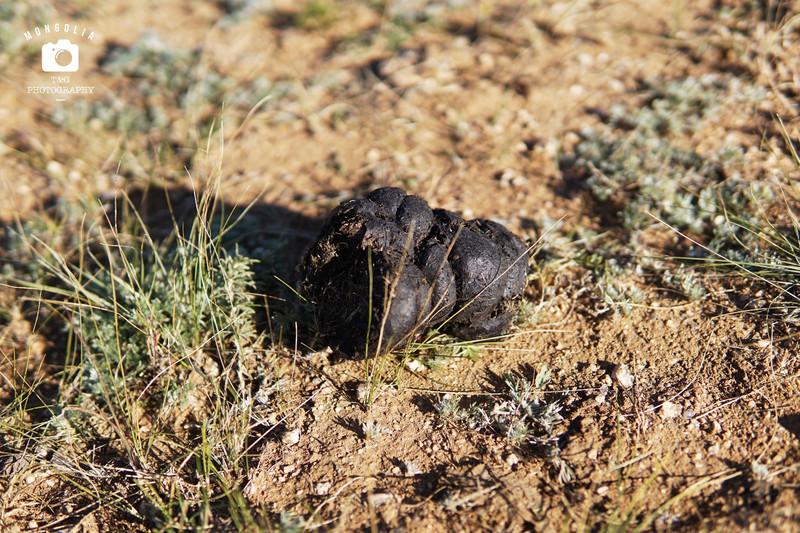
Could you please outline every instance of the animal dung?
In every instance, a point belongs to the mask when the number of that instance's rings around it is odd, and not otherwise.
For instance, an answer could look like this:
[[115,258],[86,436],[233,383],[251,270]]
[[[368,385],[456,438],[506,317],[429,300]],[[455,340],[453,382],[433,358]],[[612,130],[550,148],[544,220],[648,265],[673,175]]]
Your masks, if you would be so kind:
[[364,199],[349,200],[336,207],[327,218],[317,239],[306,254],[302,264],[301,293],[314,303],[319,330],[329,343],[349,353],[384,353],[411,339],[417,333],[436,326],[446,333],[468,340],[495,337],[507,332],[515,314],[518,301],[526,285],[529,254],[525,244],[501,224],[485,219],[465,220],[455,212],[432,208],[420,197],[406,194],[402,189],[388,187],[374,190]]

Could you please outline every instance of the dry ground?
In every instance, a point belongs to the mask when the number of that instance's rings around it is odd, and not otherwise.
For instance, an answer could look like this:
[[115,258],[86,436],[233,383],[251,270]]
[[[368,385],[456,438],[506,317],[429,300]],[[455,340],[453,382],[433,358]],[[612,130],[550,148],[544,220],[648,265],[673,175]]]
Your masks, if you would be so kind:
[[[739,155],[720,163],[720,182],[785,184],[797,177],[783,133],[797,140],[800,36],[794,26],[797,6],[789,2],[707,1],[426,2],[414,1],[211,2],[131,3],[112,1],[11,5],[0,84],[0,216],[10,228],[69,204],[88,211],[120,192],[164,187],[177,195],[201,186],[221,160],[222,194],[230,205],[254,203],[255,224],[291,226],[292,251],[279,259],[287,271],[328,210],[340,201],[380,186],[400,186],[440,207],[499,220],[539,247],[524,311],[510,338],[478,345],[479,358],[440,358],[435,369],[413,364],[402,373],[392,360],[372,404],[364,404],[370,365],[324,348],[305,325],[284,331],[284,347],[267,342],[275,386],[265,392],[265,423],[253,427],[249,468],[234,483],[265,528],[434,531],[739,530],[800,530],[800,411],[796,331],[790,322],[759,311],[777,296],[767,285],[739,276],[702,270],[694,280],[703,293],[694,299],[664,282],[664,270],[651,265],[693,253],[689,241],[651,219],[631,229],[619,215],[644,187],[636,182],[602,199],[586,186],[586,170],[569,161],[591,129],[607,126],[611,136],[627,131],[608,117],[650,107],[661,85],[673,80],[704,80],[713,112],[662,137],[709,161],[729,148]],[[97,493],[122,495],[129,508],[79,494],[49,469],[47,450],[21,461],[18,451],[45,426],[31,414],[30,433],[8,434],[0,444],[0,525],[10,531],[44,529],[82,531],[159,528],[162,524],[115,458],[117,477],[96,475]],[[32,381],[48,406],[69,400],[58,379],[67,352],[57,315],[18,300],[25,291],[0,290],[0,397],[10,405]],[[545,366],[553,373],[542,399],[559,402],[563,419],[554,429],[555,446],[538,446],[446,416],[437,407],[443,399],[491,410],[507,390],[501,376],[511,371],[529,380]],[[99,34],[81,48],[82,67],[74,79],[97,88],[92,96],[73,96],[66,102],[24,92],[39,65],[37,51],[15,41],[38,17],[77,20]],[[159,85],[145,71],[114,69],[110,54],[133,47],[147,33],[157,36],[168,80]],[[788,188],[761,215],[791,227],[792,190]],[[154,206],[145,216],[154,234],[170,228],[165,206]],[[204,522],[215,529],[244,528],[223,515]],[[703,243],[714,233],[707,227],[683,230]],[[52,247],[69,246],[69,236],[47,234]],[[619,379],[619,365],[626,365],[634,380]],[[604,274],[593,261],[620,266]],[[167,53],[174,48],[189,56],[179,61]],[[118,109],[113,120],[95,109]],[[9,248],[3,264],[19,259]]]

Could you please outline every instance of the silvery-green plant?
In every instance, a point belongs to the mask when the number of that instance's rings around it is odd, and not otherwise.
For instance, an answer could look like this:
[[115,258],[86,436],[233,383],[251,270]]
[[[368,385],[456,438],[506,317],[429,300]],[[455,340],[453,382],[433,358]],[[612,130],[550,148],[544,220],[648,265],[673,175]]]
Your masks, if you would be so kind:
[[560,481],[566,482],[572,479],[571,468],[559,457],[557,426],[564,420],[560,413],[562,408],[558,400],[546,400],[544,396],[545,390],[552,377],[550,370],[545,365],[535,375],[532,382],[513,373],[507,373],[502,376],[507,390],[498,398],[484,404],[472,403],[465,407],[461,407],[458,401],[447,396],[433,405],[444,421],[461,423],[473,430],[480,431],[489,430],[505,438],[515,445],[542,454],[558,468]]
[[618,216],[623,225],[630,230],[639,230],[658,224],[653,215],[682,231],[713,236],[719,247],[730,243],[737,228],[719,222],[718,217],[727,211],[752,212],[758,201],[769,200],[774,196],[768,183],[753,184],[736,173],[726,176],[725,172],[734,162],[741,163],[741,153],[721,147],[717,152],[702,156],[688,148],[679,138],[699,129],[722,109],[721,102],[755,104],[766,98],[762,90],[743,85],[736,78],[710,75],[663,82],[654,79],[646,81],[651,96],[648,105],[633,109],[622,105],[611,106],[606,125],[584,130],[581,141],[571,153],[562,158],[562,163],[583,173],[585,186],[599,202],[609,202],[619,208]]
[[[112,95],[96,100],[80,100],[72,106],[56,108],[50,119],[55,125],[76,129],[93,120],[99,120],[105,129],[127,134],[146,133],[156,130],[169,130],[179,111],[181,118],[190,120],[205,130],[216,117],[224,102],[225,108],[247,111],[269,95],[277,100],[292,93],[292,84],[274,84],[261,77],[243,83],[203,64],[201,48],[188,49],[172,45],[154,32],[144,33],[134,45],[112,48],[100,64],[101,73],[123,82]],[[166,92],[176,96],[175,106],[153,102]]]

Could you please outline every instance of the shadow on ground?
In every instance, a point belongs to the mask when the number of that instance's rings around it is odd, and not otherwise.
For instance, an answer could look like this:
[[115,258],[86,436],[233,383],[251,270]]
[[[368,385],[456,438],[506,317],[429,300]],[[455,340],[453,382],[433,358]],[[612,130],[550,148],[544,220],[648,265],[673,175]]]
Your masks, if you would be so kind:
[[[0,258],[0,273],[9,293],[5,296],[19,300],[22,318],[0,317],[0,328],[7,332],[20,327],[14,320],[38,333],[45,345],[33,351],[30,346],[17,345],[5,334],[0,341],[4,356],[0,363],[0,374],[9,378],[0,383],[0,396],[8,406],[18,404],[34,418],[44,420],[53,416],[52,407],[60,393],[59,376],[68,365],[68,354],[75,351],[67,345],[70,341],[68,318],[69,312],[58,303],[62,296],[11,287],[20,285],[14,279],[60,287],[59,281],[40,268],[36,268],[36,246],[21,246],[20,241],[40,239],[43,244],[63,254],[64,260],[80,267],[81,275],[88,279],[94,275],[78,246],[85,246],[84,237],[75,235],[67,239],[53,237],[57,242],[46,242],[44,235],[28,235],[21,239],[19,235],[39,226],[22,220],[15,226],[8,226],[0,241],[4,250]],[[295,291],[298,281],[297,266],[322,222],[278,205],[256,202],[248,206],[231,205],[221,201],[215,204],[210,226],[212,234],[219,231],[221,219],[225,230],[220,242],[227,252],[251,258],[259,302],[258,325],[274,346],[282,343],[301,350],[317,343],[312,309]],[[132,228],[133,240],[147,233],[156,246],[168,245],[179,235],[188,236],[198,217],[198,197],[195,190],[150,186],[131,190],[126,194],[101,198],[105,208],[105,219],[97,223],[118,228]],[[64,225],[60,233],[82,232],[89,222],[61,220],[54,224]],[[57,220],[65,208],[54,200],[46,202],[52,207],[50,216]],[[93,254],[103,262],[104,247],[89,245]],[[49,306],[42,306],[42,299],[49,301]]]
[[[263,301],[258,303],[262,311],[258,324],[268,333],[272,344],[284,344],[291,347],[309,348],[315,344],[317,335],[311,305],[296,293],[299,282],[299,265],[306,251],[317,235],[322,223],[321,219],[309,217],[280,205],[256,202],[246,206],[228,204],[220,201],[215,206],[211,227],[212,234],[220,233],[220,225],[225,228],[222,232],[221,244],[230,253],[246,256],[254,260],[252,267],[256,283],[256,292]],[[136,189],[129,193],[130,205],[141,218],[147,231],[162,242],[178,233],[187,236],[198,216],[198,199],[195,191],[184,189],[165,189],[161,187],[150,187],[145,189]]]

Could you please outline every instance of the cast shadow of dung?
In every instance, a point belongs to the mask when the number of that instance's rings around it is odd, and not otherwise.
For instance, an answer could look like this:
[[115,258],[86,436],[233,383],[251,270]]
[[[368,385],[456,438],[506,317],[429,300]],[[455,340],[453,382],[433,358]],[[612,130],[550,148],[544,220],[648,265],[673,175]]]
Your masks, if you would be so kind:
[[[220,234],[220,244],[228,253],[251,258],[259,311],[258,327],[266,333],[273,344],[283,344],[301,349],[314,346],[317,336],[312,305],[296,292],[300,276],[298,267],[306,251],[316,237],[322,223],[321,219],[313,218],[279,205],[257,202],[248,206],[230,204],[220,201],[215,204],[210,226],[212,239]],[[185,189],[167,189],[152,186],[146,189],[135,189],[128,193],[128,211],[135,211],[145,228],[157,245],[173,238],[176,234],[187,236],[198,219],[198,200],[196,192]],[[131,212],[122,217],[131,216]]]
[[800,413],[794,413],[781,416],[778,419],[779,424],[788,431],[796,438],[800,439]]

